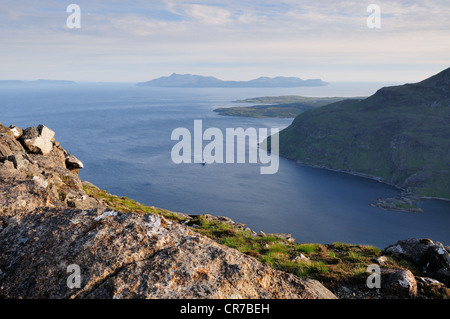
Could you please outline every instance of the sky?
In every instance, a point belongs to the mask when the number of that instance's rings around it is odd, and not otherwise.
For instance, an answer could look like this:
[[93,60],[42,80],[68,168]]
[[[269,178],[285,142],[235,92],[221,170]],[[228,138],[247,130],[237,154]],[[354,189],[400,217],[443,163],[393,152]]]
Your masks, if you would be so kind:
[[[25,80],[48,79],[81,81],[140,82],[175,73],[214,76],[223,80],[249,80],[262,76],[292,76],[304,79],[319,78],[327,82],[346,81],[370,82],[381,81],[417,82],[450,67],[450,1],[410,0],[356,0],[342,1],[320,0],[311,1],[295,0],[215,0],[207,1],[167,0],[155,1],[133,0],[129,1],[111,0],[0,0],[0,80]],[[71,3],[80,7],[80,28],[70,28],[66,21],[72,13],[66,11]],[[374,11],[367,11],[369,4],[376,4],[380,9],[380,28],[368,28],[367,20]]]

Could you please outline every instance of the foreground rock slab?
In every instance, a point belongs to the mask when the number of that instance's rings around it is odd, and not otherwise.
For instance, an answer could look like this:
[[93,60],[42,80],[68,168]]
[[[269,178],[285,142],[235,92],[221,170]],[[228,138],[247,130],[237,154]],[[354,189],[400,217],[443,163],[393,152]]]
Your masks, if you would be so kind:
[[[181,298],[302,298],[313,299],[320,298],[335,299],[334,295],[316,280],[302,280],[291,274],[275,270],[233,249],[225,247],[176,223],[172,223],[159,216],[117,212],[99,208],[90,210],[43,208],[9,218],[0,233],[0,298],[7,298]],[[71,273],[67,270],[70,264],[80,268],[80,287],[70,288]]]

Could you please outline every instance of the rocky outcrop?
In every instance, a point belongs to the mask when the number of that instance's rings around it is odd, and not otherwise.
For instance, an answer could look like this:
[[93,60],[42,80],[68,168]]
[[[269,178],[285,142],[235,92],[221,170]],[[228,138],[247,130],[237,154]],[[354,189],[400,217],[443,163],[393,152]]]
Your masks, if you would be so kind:
[[16,125],[11,125],[9,128],[13,134],[16,139],[20,138],[23,134],[23,130],[21,128],[14,126]]
[[390,293],[395,296],[404,298],[417,297],[417,282],[414,276],[410,270],[404,269],[395,269],[383,268],[381,271],[381,289],[383,289],[385,293]]
[[[44,126],[40,126],[37,128],[28,128],[20,138],[16,140],[14,134],[0,133],[0,191],[2,195],[0,202],[3,215],[12,215],[18,211],[31,211],[39,207],[72,207],[81,209],[95,207],[97,202],[85,194],[76,170],[72,170],[71,165],[66,162],[67,152],[53,141],[53,132]],[[33,140],[37,143],[31,144]]]
[[55,132],[46,127],[40,124],[37,128],[33,127],[30,127],[26,129],[21,137],[22,143],[28,152],[46,155],[52,151],[53,147]]
[[398,211],[416,213],[421,213],[424,211],[415,205],[417,200],[404,196],[396,198],[379,198],[375,204],[371,204],[371,206],[380,208],[385,210]]
[[2,125],[0,135],[0,298],[331,298],[336,297],[316,280],[303,280],[291,274],[276,270],[236,250],[220,245],[182,225],[152,214],[123,213],[106,208],[94,199],[85,195],[77,172],[84,165],[55,142],[52,131],[42,125],[37,128],[24,129],[22,137]]
[[[159,216],[117,212],[101,209],[86,210],[41,208],[8,220],[7,226],[0,234],[0,245],[3,249],[0,259],[0,296],[10,298],[22,297],[33,298],[334,298],[332,294],[316,281],[301,280],[293,275],[276,271],[233,249],[227,248],[176,223],[172,223]],[[67,271],[68,265],[78,265],[80,269],[80,288],[69,289],[67,282],[70,275]]]
[[436,243],[429,239],[423,239],[411,238],[413,239],[401,240],[395,244],[387,247],[383,250],[383,254],[399,257],[408,260],[416,266],[419,267],[422,272],[430,277],[439,280],[449,287],[450,283],[450,249],[439,242]]
[[70,154],[66,154],[65,158],[65,162],[68,169],[71,170],[76,170],[84,168],[84,166],[82,162],[74,156]]

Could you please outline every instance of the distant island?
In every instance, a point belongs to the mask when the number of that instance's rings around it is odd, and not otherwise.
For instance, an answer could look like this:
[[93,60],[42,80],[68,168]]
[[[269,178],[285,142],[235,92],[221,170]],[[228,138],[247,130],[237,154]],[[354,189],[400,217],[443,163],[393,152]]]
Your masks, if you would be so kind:
[[248,106],[241,106],[225,108],[218,108],[213,110],[221,115],[228,116],[235,116],[261,118],[293,118],[305,111],[347,99],[363,99],[357,97],[353,98],[341,97],[309,97],[290,95],[289,96],[259,97],[233,101],[236,103],[260,103],[262,104],[246,107]]
[[63,80],[53,80],[39,79],[37,80],[32,81],[12,80],[0,80],[0,86],[9,86],[24,85],[28,86],[43,85],[73,85],[77,84],[77,83],[73,81]]
[[272,78],[268,77],[262,77],[248,81],[224,81],[211,76],[206,76],[186,74],[178,74],[174,73],[167,77],[162,77],[146,82],[137,83],[138,86],[151,87],[168,87],[191,88],[284,88],[308,86],[310,87],[315,86],[323,86],[329,84],[319,79],[309,79],[305,80],[295,77],[276,77]]
[[[289,127],[281,131],[279,136],[280,146],[280,155],[306,165],[340,171],[373,178],[398,187],[408,193],[420,197],[450,199],[450,150],[449,146],[450,128],[450,67],[436,75],[417,83],[380,88],[374,95],[362,100],[345,100],[310,110],[297,116]],[[398,207],[408,207],[409,203],[395,202]]]

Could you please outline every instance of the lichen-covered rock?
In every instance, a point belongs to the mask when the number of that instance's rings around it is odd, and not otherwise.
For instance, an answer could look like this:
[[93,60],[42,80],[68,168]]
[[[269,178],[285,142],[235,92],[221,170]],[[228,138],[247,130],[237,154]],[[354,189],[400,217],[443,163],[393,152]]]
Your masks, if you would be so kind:
[[390,245],[383,249],[383,253],[389,255],[393,255],[399,257],[404,258],[414,263],[419,265],[424,263],[424,257],[430,247],[434,244],[432,240],[426,239],[411,238],[404,240],[399,240],[396,244]]
[[381,269],[381,289],[385,290],[395,296],[404,297],[417,297],[417,284],[416,280],[414,276],[410,270],[398,269],[386,269]]
[[[102,208],[85,211],[73,209],[38,208],[34,211],[9,218],[0,234],[0,297],[5,298],[280,298],[335,298],[333,294],[315,280],[302,280],[294,275],[275,270],[233,249],[225,247],[178,224],[169,222],[158,216],[115,212]],[[80,266],[80,288],[71,288],[66,284],[70,275],[66,268],[73,264]]]
[[383,250],[383,253],[403,258],[413,263],[420,268],[421,268],[422,272],[433,278],[437,279],[450,286],[450,254],[447,248],[441,242],[434,242],[429,239],[423,239],[411,238],[413,239],[401,240],[395,244],[387,247]]
[[[0,209],[4,215],[14,214],[18,211],[25,211],[30,212],[39,207],[74,207],[83,209],[94,208],[98,203],[94,199],[90,198],[84,193],[81,182],[76,172],[66,169],[66,151],[59,146],[54,146],[47,155],[39,154],[30,151],[20,143],[10,134],[0,133],[0,194]],[[26,129],[25,137],[38,136],[40,133],[36,128]],[[46,132],[45,127],[41,127],[40,132]]]
[[0,123],[0,134],[7,134],[13,137],[14,137],[14,133],[9,128],[4,126]]
[[77,158],[73,155],[69,154],[66,154],[65,159],[66,167],[70,170],[75,170],[84,168],[84,166],[82,162]]
[[9,128],[12,132],[14,136],[16,139],[20,138],[23,134],[23,130],[20,128],[14,125],[10,125]]
[[52,151],[55,132],[51,130],[45,126],[40,125],[36,128],[34,127],[30,127],[24,130],[22,137],[21,135],[21,140],[28,152],[46,155]]
[[428,249],[426,256],[427,265],[426,265],[428,273],[431,273],[437,279],[444,283],[448,286],[450,286],[450,254],[447,248],[440,242],[436,242],[433,246]]
[[417,281],[418,287],[418,293],[425,295],[432,296],[436,296],[434,297],[442,299],[442,295],[446,296],[450,296],[450,289],[446,287],[446,285],[432,278],[426,277],[418,277]]

